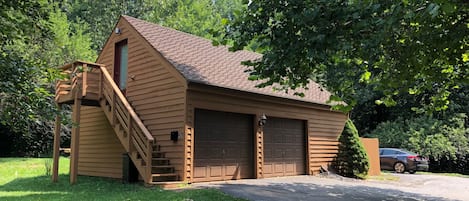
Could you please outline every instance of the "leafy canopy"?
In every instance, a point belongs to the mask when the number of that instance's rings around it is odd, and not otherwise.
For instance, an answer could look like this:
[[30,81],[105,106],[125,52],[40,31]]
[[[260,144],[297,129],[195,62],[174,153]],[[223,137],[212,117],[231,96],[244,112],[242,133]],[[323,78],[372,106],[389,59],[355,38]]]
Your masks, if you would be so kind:
[[2,28],[0,35],[0,81],[0,123],[19,133],[25,134],[37,132],[38,125],[45,125],[44,122],[49,122],[57,114],[53,95],[54,81],[59,75],[55,67],[76,59],[93,60],[96,54],[90,49],[91,41],[89,34],[85,33],[86,25],[78,24],[70,24],[66,16],[57,3],[51,3],[47,1],[25,1],[17,2],[0,0],[0,24]]
[[307,0],[299,1],[260,0],[246,2],[242,10],[238,12],[234,19],[227,22],[223,40],[214,42],[224,44],[233,41],[232,51],[240,50],[254,43],[256,51],[262,52],[264,56],[260,60],[244,62],[249,66],[251,78],[264,81],[259,87],[280,83],[284,90],[306,87],[308,82],[317,81],[335,94],[330,100],[344,100],[350,105],[337,109],[351,110],[359,98],[355,91],[356,85],[365,84],[372,86],[372,90],[382,92],[376,103],[391,106],[396,104],[396,99],[403,94],[417,95],[427,93],[422,97],[421,107],[413,109],[421,112],[445,110],[448,106],[451,90],[459,87],[463,83],[469,83],[469,3],[464,0],[445,1],[441,0],[392,1],[382,0],[354,1]]
[[147,4],[151,4],[154,8],[151,12],[146,13],[143,17],[148,21],[154,22],[161,25],[173,28],[177,30],[189,33],[209,39],[215,37],[210,33],[211,30],[220,31],[224,29],[222,22],[224,18],[231,19],[233,18],[233,10],[241,8],[241,0],[200,0],[196,1],[192,0],[148,0]]

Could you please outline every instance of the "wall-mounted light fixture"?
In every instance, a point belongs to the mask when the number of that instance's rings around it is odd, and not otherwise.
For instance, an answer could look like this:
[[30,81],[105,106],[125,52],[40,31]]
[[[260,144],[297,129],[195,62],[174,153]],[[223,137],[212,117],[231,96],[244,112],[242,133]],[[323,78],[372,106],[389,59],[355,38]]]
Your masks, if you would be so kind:
[[120,35],[121,33],[121,32],[120,28],[116,27],[115,30],[115,34]]
[[265,114],[261,114],[263,115],[259,118],[258,123],[259,126],[264,126],[266,124],[267,118]]
[[170,139],[174,142],[177,142],[179,137],[179,132],[177,131],[171,131],[170,135]]

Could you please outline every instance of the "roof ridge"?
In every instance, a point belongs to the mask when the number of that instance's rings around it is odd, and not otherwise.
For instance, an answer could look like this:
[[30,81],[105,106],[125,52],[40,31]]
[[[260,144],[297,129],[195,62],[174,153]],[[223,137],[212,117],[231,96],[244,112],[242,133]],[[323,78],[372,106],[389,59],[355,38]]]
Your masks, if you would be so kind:
[[[131,24],[133,24],[126,19],[131,18],[132,20],[139,21],[139,22],[149,24],[153,26],[157,26],[163,29],[176,32],[182,34],[186,35],[190,37],[195,38],[209,42],[212,44],[212,40],[196,35],[186,32],[182,31],[169,27],[164,26],[156,23],[144,20],[130,16],[126,15],[120,15],[123,17]],[[264,55],[263,54],[253,51],[242,49],[244,50],[236,50],[241,52],[245,51],[251,53],[257,54],[260,56]],[[217,45],[214,47],[225,47],[229,48],[229,46],[225,45]],[[234,51],[229,51],[232,52]]]

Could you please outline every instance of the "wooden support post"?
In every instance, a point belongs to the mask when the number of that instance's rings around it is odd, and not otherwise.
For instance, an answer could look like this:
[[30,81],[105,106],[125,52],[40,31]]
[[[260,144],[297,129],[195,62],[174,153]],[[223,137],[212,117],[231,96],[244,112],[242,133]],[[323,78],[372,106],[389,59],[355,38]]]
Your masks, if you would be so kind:
[[[185,160],[184,165],[185,163],[184,181],[190,183],[192,182],[193,166],[193,149],[194,151],[193,144],[193,130],[191,126],[186,125],[185,138],[184,136],[185,144]],[[193,116],[191,121],[192,123],[193,121]]]
[[82,77],[82,97],[85,97],[87,94],[88,82],[87,84],[88,78],[88,68],[87,64],[82,64],[82,70],[83,68]]
[[99,70],[99,80],[98,87],[99,85],[99,90],[98,97],[99,95],[99,100],[100,102],[103,96],[103,85],[104,87],[103,78],[103,73],[100,68],[96,68]]
[[[57,182],[59,173],[58,174],[59,164],[60,141],[61,139],[60,135],[61,125],[61,118],[59,113],[58,115],[56,117],[55,121],[54,136],[53,153],[53,157],[52,182]],[[58,104],[58,111],[60,112],[62,108],[62,104]]]
[[79,149],[80,121],[81,99],[77,96],[82,94],[78,91],[75,95],[75,98],[72,113],[73,111],[72,117],[71,150],[70,158],[71,156],[70,165],[70,183],[73,184],[76,182],[78,173],[78,165]]
[[255,162],[255,174],[256,178],[263,178],[263,173],[264,155],[263,148],[264,150],[263,141],[263,126],[259,125],[259,120],[261,116],[260,115],[256,115],[254,121],[254,136],[255,148],[254,152]]
[[307,121],[305,122],[306,138],[306,165],[306,170],[308,175],[313,175],[313,171],[311,159],[311,148],[312,150],[311,143],[311,136],[310,134],[311,132],[309,128],[309,121]]

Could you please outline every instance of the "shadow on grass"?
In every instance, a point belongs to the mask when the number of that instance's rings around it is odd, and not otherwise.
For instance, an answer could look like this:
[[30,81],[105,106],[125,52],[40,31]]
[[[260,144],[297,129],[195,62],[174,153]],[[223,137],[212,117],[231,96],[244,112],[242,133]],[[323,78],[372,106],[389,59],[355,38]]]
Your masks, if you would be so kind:
[[450,199],[440,197],[436,197],[390,189],[375,187],[340,185],[322,185],[307,183],[270,183],[266,185],[234,184],[216,184],[211,186],[233,196],[251,200],[267,200],[271,201],[290,200],[304,200],[327,201],[389,201],[393,200],[406,201],[424,200],[429,201],[450,201]]
[[23,178],[17,178],[6,184],[0,186],[0,200],[60,200],[74,198],[81,200],[89,198],[92,199],[106,198],[102,196],[109,196],[112,198],[125,199],[125,196],[121,193],[126,192],[128,193],[137,190],[145,190],[144,186],[137,184],[123,184],[118,180],[111,179],[80,176],[78,178],[78,182],[74,185],[69,184],[69,175],[63,174],[59,176],[59,182],[52,184],[50,176],[43,176]]
[[99,200],[241,200],[235,199],[219,191],[211,189],[211,190],[202,189],[177,192],[163,190],[157,187],[145,187],[142,183],[128,184],[124,184],[120,180],[96,177],[79,176],[76,184],[72,185],[69,182],[69,175],[63,174],[59,176],[59,182],[52,184],[50,176],[43,176],[24,178],[18,178],[10,182],[0,186],[0,200],[4,201],[9,200]]

